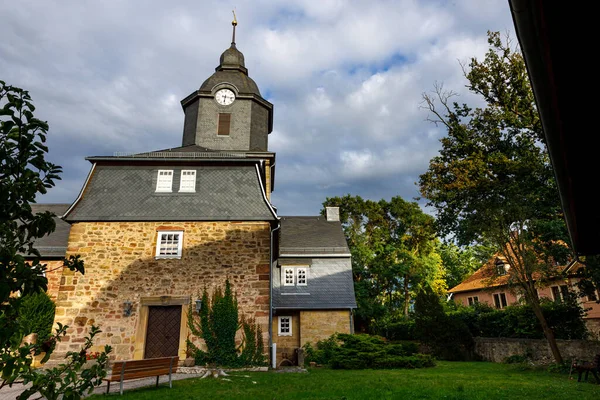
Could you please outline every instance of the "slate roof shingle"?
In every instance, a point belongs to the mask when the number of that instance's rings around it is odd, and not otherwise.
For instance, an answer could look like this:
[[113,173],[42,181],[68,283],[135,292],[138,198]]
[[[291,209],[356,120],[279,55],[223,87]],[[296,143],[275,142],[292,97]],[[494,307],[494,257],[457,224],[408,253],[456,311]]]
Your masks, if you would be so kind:
[[[356,308],[356,302],[353,284],[351,261],[350,256],[341,258],[316,258],[308,259],[304,265],[308,265],[307,286],[282,286],[281,281],[281,267],[275,268],[273,272],[273,308],[278,309],[341,309]],[[298,265],[294,263],[288,263],[286,258],[279,258],[279,265]]]
[[293,216],[283,217],[282,215],[281,220],[280,245],[279,255],[292,254],[328,254],[349,255],[350,253],[343,231],[340,221],[327,221],[325,216]]
[[[97,164],[82,197],[65,218],[69,222],[82,221],[182,221],[255,220],[266,221],[275,220],[275,216],[264,199],[255,165],[198,165],[188,166],[184,164],[160,166],[154,165],[119,165]],[[178,193],[181,169],[196,169],[196,191],[192,193]],[[173,191],[169,193],[155,192],[158,169],[173,169]]]
[[48,235],[37,239],[34,246],[40,253],[42,257],[64,257],[66,252],[70,230],[70,224],[60,218],[69,207],[71,204],[31,204],[31,207],[34,214],[40,213],[48,210],[56,215],[54,219],[56,226],[55,231]]

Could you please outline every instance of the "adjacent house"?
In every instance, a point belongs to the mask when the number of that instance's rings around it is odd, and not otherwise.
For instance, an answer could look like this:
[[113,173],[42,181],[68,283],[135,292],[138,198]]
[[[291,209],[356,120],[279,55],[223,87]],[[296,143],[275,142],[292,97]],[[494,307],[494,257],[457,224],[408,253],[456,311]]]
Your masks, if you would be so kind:
[[326,207],[326,216],[312,217],[281,217],[281,228],[278,263],[272,272],[273,304],[273,315],[274,321],[272,334],[276,345],[277,363],[295,364],[296,360],[294,349],[325,339],[337,332],[349,333],[353,330],[352,311],[356,306],[353,286],[350,251],[346,242],[339,220],[339,211],[337,207]]
[[[458,285],[448,290],[455,302],[469,306],[479,302],[487,304],[499,309],[519,303],[521,299],[519,295],[509,288],[507,284],[509,267],[502,257],[494,256],[489,261]],[[562,301],[569,291],[576,292],[576,283],[578,279],[576,272],[581,266],[576,260],[565,267],[557,268],[557,277],[538,289],[538,296],[556,301]],[[582,307],[587,310],[586,324],[591,333],[595,335],[600,335],[600,305],[596,301],[598,297],[593,296],[580,299]]]
[[94,341],[98,350],[108,343],[114,349],[112,357],[118,360],[150,358],[177,355],[184,360],[188,333],[186,319],[188,311],[197,312],[202,291],[206,288],[209,292],[229,279],[236,293],[241,314],[261,325],[266,343],[277,349],[274,364],[284,365],[296,363],[297,349],[306,343],[323,339],[336,332],[352,332],[352,311],[356,306],[349,253],[336,208],[327,208],[327,216],[305,217],[280,217],[271,201],[275,180],[275,153],[268,151],[268,137],[273,127],[273,105],[262,97],[257,85],[248,75],[243,55],[233,42],[222,54],[214,73],[181,102],[184,113],[182,142],[171,148],[134,154],[117,153],[111,156],[88,156],[91,168],[79,195],[71,205],[41,205],[61,215],[60,228],[47,239],[58,257],[80,255],[85,263],[85,275],[61,268],[57,287],[52,283],[50,291],[57,304],[55,321],[69,326],[67,334],[55,350],[55,360],[68,351],[79,349],[91,324],[99,325],[103,332]]

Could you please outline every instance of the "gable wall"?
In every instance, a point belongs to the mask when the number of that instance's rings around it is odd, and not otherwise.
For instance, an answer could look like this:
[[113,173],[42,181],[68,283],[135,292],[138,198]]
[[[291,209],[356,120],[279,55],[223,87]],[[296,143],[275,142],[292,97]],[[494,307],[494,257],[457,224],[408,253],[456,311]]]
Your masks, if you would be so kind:
[[[106,343],[113,347],[111,358],[119,360],[143,357],[147,312],[148,305],[172,304],[181,305],[185,314],[188,304],[200,296],[205,286],[211,294],[214,287],[222,285],[228,276],[238,297],[240,312],[256,319],[265,334],[264,342],[268,344],[270,227],[268,222],[83,222],[72,224],[66,256],[80,254],[85,263],[85,275],[63,270],[58,295],[55,321],[69,326],[66,337],[57,347],[55,354],[58,358],[67,351],[80,349],[91,324],[98,325],[103,332],[95,338],[93,351],[101,350]],[[155,259],[157,231],[163,229],[184,230],[182,259]],[[187,327],[182,323],[182,343],[179,349],[180,359],[185,358],[185,341]],[[123,304],[126,300],[134,303],[131,316],[124,316]]]

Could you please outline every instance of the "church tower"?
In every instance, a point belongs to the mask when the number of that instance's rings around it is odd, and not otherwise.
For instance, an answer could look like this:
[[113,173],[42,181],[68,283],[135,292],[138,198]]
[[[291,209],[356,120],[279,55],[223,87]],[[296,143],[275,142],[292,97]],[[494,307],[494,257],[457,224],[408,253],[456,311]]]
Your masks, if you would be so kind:
[[222,53],[219,64],[212,75],[202,83],[199,89],[186,97],[181,102],[185,115],[182,146],[196,145],[209,150],[226,151],[260,151],[264,152],[268,151],[268,134],[272,132],[273,122],[273,105],[262,97],[257,85],[248,75],[248,71],[245,66],[244,55],[237,49],[235,41],[235,30],[237,23],[235,17],[233,21],[233,32],[231,46]]

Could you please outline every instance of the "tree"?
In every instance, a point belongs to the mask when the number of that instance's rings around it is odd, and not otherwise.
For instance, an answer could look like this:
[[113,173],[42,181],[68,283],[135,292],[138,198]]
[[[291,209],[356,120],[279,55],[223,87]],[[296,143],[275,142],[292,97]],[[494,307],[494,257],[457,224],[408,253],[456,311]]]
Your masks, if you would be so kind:
[[[43,373],[36,371],[31,367],[33,356],[46,352],[45,361],[49,357],[56,343],[66,332],[66,326],[59,326],[56,332],[45,342],[36,344],[22,343],[23,336],[31,332],[24,332],[19,316],[23,299],[47,289],[46,266],[39,261],[40,254],[35,248],[35,240],[53,232],[55,228],[54,215],[48,212],[33,214],[30,204],[35,203],[36,195],[46,193],[47,189],[53,187],[61,172],[62,168],[44,159],[48,149],[45,144],[49,124],[34,117],[35,108],[27,91],[8,85],[0,80],[0,326],[0,368],[1,372],[0,387],[11,384],[18,378],[33,385],[18,397],[24,400],[37,392],[50,399],[63,395],[65,399],[78,398],[95,384],[100,384],[107,358],[105,352],[99,360],[99,367],[75,376],[85,362],[85,352],[91,345],[91,340],[99,331],[94,326],[82,352],[68,353],[67,363]],[[73,256],[64,261],[64,267],[83,273],[85,268],[79,257]],[[26,256],[34,258],[26,261]],[[108,346],[104,352],[111,351]]]
[[358,304],[357,321],[367,325],[373,320],[386,316],[393,316],[399,308],[404,315],[408,314],[413,295],[422,282],[427,282],[437,288],[438,292],[445,292],[440,256],[436,252],[436,241],[434,219],[423,212],[417,203],[406,201],[399,197],[393,197],[390,201],[382,200],[378,201],[364,200],[359,196],[347,195],[343,197],[327,198],[323,206],[336,206],[340,208],[340,217],[351,252],[356,295]]
[[419,179],[421,194],[436,211],[439,232],[443,235],[451,235],[461,245],[490,242],[510,266],[508,283],[517,289],[532,307],[542,327],[556,361],[563,362],[552,329],[548,326],[539,303],[536,286],[542,284],[545,278],[557,273],[556,265],[564,263],[571,252],[557,189],[527,73],[522,55],[511,47],[510,38],[503,42],[498,32],[487,32],[490,47],[482,63],[475,58],[463,70],[468,81],[467,88],[485,101],[485,108],[474,108],[451,101],[456,93],[443,90],[443,85],[436,85],[434,95],[424,94],[424,106],[430,113],[429,120],[446,128],[449,135],[441,139],[442,147],[439,155],[430,160],[429,168]]
[[443,267],[445,271],[445,281],[448,288],[452,288],[456,286],[473,273],[493,256],[493,252],[485,246],[472,246],[460,247],[451,242],[440,242],[437,251],[441,256]]

